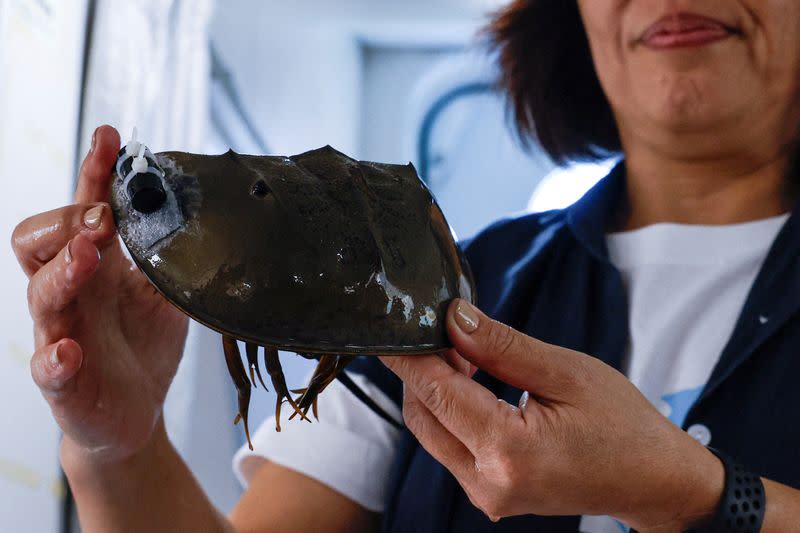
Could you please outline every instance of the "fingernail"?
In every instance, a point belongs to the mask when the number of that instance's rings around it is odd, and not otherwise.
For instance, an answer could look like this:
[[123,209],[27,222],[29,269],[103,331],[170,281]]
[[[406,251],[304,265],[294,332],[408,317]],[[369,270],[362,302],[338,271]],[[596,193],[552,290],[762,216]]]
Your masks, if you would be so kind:
[[60,352],[62,348],[62,344],[58,344],[52,352],[50,358],[50,362],[53,367],[59,367],[62,363],[62,358]]
[[66,263],[69,264],[72,262],[72,254],[71,249],[73,241],[72,238],[68,243],[66,247],[64,258]]
[[526,409],[529,399],[529,392],[525,391],[523,391],[518,402],[518,407],[522,410]]
[[92,208],[85,213],[83,219],[86,226],[90,229],[97,229],[101,223],[104,206],[102,204]]
[[96,146],[96,142],[97,130],[95,130],[92,135],[91,144],[90,148],[89,153],[90,154],[94,152]]
[[472,333],[478,328],[479,322],[477,311],[470,303],[462,299],[457,305],[455,315],[455,321],[461,330],[467,333]]

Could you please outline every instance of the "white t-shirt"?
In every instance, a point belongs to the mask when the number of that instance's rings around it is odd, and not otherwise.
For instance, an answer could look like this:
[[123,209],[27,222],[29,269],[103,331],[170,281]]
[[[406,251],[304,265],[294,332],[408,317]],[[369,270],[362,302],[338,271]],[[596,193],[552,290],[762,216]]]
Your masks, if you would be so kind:
[[[389,476],[400,431],[381,418],[336,380],[328,385],[319,398],[319,420],[312,419],[312,423],[300,423],[299,419],[287,420],[293,411],[284,407],[281,412],[281,432],[276,432],[274,416],[269,417],[252,436],[253,452],[245,445],[234,455],[233,464],[238,479],[245,487],[264,458],[302,473],[323,483],[372,511],[383,512],[387,495]],[[349,373],[352,380],[392,417],[399,421],[403,420],[401,410],[383,392],[359,374]]]
[[[681,425],[690,407],[699,395],[732,331],[748,292],[772,242],[789,215],[784,215],[751,223],[722,226],[693,226],[673,224],[659,224],[633,231],[608,235],[607,240],[611,262],[619,269],[628,290],[630,341],[626,362],[627,376],[673,423]],[[275,433],[274,418],[268,419],[253,436],[254,452],[243,446],[234,457],[234,471],[245,486],[261,460],[265,458],[303,473],[327,485],[373,511],[382,512],[386,497],[388,472],[393,461],[399,432],[365,406],[335,380],[320,397],[320,420],[308,425],[282,419],[282,433]],[[618,533],[628,528],[609,517],[583,517],[580,530],[589,533]],[[401,420],[400,411],[380,391],[359,375],[351,374],[352,378],[397,420]],[[709,439],[714,437],[701,431],[697,438]]]

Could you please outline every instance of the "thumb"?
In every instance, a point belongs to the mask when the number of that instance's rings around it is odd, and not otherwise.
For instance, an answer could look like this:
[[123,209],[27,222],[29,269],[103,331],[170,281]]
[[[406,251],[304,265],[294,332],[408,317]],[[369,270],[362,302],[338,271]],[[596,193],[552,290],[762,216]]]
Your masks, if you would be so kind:
[[447,316],[447,328],[450,339],[458,353],[472,364],[514,387],[546,397],[558,397],[570,392],[574,388],[577,374],[583,370],[586,356],[574,351],[539,341],[490,318],[466,300],[456,299],[449,306]]
[[76,203],[91,203],[109,201],[112,171],[120,146],[120,136],[116,129],[107,125],[97,127],[93,135],[91,148],[81,166],[75,196]]

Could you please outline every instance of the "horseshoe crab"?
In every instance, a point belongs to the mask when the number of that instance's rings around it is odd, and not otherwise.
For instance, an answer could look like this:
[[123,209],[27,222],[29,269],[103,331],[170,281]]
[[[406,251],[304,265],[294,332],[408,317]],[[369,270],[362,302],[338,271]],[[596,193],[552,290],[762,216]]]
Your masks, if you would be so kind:
[[[119,153],[112,185],[111,204],[120,235],[133,260],[159,292],[190,317],[221,333],[226,361],[238,393],[239,410],[234,423],[242,419],[250,443],[247,420],[251,386],[265,385],[258,363],[258,349],[263,346],[265,366],[277,394],[276,431],[280,431],[280,409],[284,400],[304,420],[310,408],[317,417],[317,397],[335,377],[378,413],[392,420],[341,371],[357,355],[408,355],[434,353],[450,347],[443,320],[448,302],[457,297],[473,300],[474,286],[467,262],[456,245],[443,214],[411,164],[406,166],[357,161],[328,146],[291,157],[241,155],[231,151],[221,155],[201,155],[178,152],[153,153],[133,138]],[[278,358],[278,348],[320,361],[307,388],[289,391]],[[249,376],[239,354],[236,339],[245,341]]]

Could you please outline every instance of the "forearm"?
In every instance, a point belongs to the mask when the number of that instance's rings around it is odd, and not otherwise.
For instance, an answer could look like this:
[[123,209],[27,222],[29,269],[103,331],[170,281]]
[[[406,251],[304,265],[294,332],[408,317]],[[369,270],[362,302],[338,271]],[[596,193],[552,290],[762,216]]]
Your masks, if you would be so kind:
[[[764,489],[766,506],[761,531],[763,533],[780,533],[796,530],[800,513],[800,490],[776,482],[762,477]],[[701,502],[696,509],[703,512],[697,512],[695,516],[709,518],[717,509],[721,495],[720,488],[717,483],[703,484],[703,491],[696,501]],[[696,521],[685,521],[683,526],[692,526],[699,527],[707,524],[707,519]]]
[[108,533],[127,531],[150,531],[232,533],[236,530],[212,505],[179,455],[172,445],[161,426],[147,446],[133,457],[121,463],[105,464],[95,462],[85,453],[72,447],[68,441],[61,445],[62,463],[75,499],[82,528],[85,533],[101,532]]
[[[796,530],[800,514],[800,490],[776,482],[762,477],[766,503],[764,517],[760,531],[764,533],[780,533]],[[720,473],[714,473],[714,468],[709,463],[704,467],[709,474],[707,478],[712,483],[698,483],[699,492],[688,501],[693,502],[692,511],[688,516],[684,513],[682,523],[682,530],[691,527],[702,527],[707,526],[710,519],[717,510],[722,496],[721,485],[721,479],[713,480],[719,477]]]
[[761,532],[764,533],[776,533],[789,531],[793,531],[797,526],[800,515],[800,491],[785,485],[766,479],[762,479],[765,490],[766,510]]

